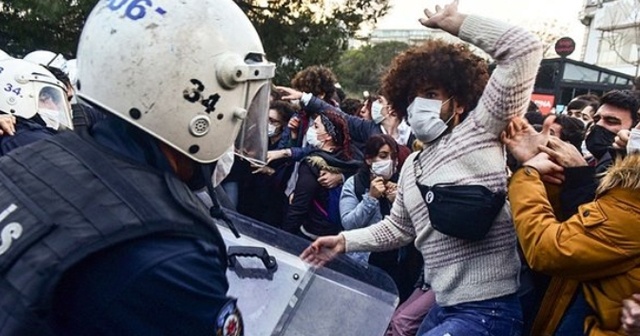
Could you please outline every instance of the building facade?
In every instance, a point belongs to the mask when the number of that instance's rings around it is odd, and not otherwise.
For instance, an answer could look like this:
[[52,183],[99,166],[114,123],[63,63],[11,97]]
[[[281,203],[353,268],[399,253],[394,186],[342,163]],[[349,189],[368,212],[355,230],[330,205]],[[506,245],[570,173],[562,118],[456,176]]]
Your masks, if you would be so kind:
[[640,0],[585,0],[580,16],[580,20],[585,26],[585,35],[581,59],[585,62],[589,63],[634,76],[639,76],[640,58]]

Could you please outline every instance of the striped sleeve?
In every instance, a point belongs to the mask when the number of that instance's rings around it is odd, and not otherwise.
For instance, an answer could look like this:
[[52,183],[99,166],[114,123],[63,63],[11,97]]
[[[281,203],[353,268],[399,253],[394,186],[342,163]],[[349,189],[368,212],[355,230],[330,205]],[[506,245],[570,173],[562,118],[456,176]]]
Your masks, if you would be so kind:
[[496,63],[496,67],[485,89],[476,109],[472,115],[476,122],[490,133],[498,137],[513,117],[523,115],[530,101],[539,65],[542,58],[542,45],[536,36],[522,28],[486,18],[470,15],[465,19],[460,32],[460,38],[477,46],[493,57]]
[[[346,245],[346,252],[361,251],[381,251],[394,249],[408,244],[415,239],[416,233],[404,203],[404,197],[403,193],[404,185],[403,181],[407,173],[412,173],[412,164],[404,164],[400,176],[396,198],[393,204],[390,215],[386,217],[378,223],[362,229],[347,231],[340,233],[345,237]],[[406,163],[412,163],[415,152],[406,159]]]

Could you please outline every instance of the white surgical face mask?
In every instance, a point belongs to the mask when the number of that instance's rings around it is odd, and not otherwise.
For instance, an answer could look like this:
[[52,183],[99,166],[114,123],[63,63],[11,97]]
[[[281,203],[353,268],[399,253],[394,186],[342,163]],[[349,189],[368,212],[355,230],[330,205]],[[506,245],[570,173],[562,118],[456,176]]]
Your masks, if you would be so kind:
[[277,126],[276,126],[272,124],[268,124],[268,137],[272,137],[276,135],[277,135]]
[[317,133],[315,127],[312,125],[310,125],[307,130],[306,135],[306,140],[309,145],[315,148],[319,148],[317,147],[321,144],[318,140],[317,137]]
[[386,180],[390,179],[394,173],[394,161],[390,159],[386,159],[388,160],[384,160],[373,162],[371,166],[371,172],[375,175],[381,177]]
[[380,102],[376,101],[374,101],[371,106],[371,113],[372,119],[376,124],[380,124],[385,118],[382,113],[383,106]]
[[38,113],[45,123],[47,127],[56,130],[58,130],[60,125],[60,112],[55,110],[40,108],[39,107],[38,112]]
[[627,145],[627,154],[638,153],[640,153],[640,130],[634,128],[631,131]]
[[429,143],[435,140],[447,130],[448,124],[452,119],[454,114],[445,122],[440,118],[440,116],[442,105],[450,100],[450,98],[444,102],[438,100],[416,97],[407,109],[410,126],[417,139],[424,143]]

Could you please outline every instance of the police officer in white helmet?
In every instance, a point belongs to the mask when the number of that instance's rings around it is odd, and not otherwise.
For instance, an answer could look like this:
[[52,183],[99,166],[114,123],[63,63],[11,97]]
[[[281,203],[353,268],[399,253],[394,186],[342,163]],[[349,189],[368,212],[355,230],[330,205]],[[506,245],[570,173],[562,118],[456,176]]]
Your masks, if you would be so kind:
[[71,128],[71,112],[70,105],[67,99],[66,87],[53,74],[43,67],[20,59],[9,58],[4,60],[0,60],[0,82],[3,86],[0,92],[0,127],[2,131],[0,139],[0,155],[4,155],[17,148],[51,136],[61,129]]
[[232,0],[115,0],[99,2],[87,20],[78,46],[78,97],[83,103],[101,111],[108,117],[78,132],[67,132],[12,152],[0,160],[0,228],[3,240],[0,256],[0,335],[243,335],[242,319],[234,299],[227,297],[226,248],[215,224],[222,215],[217,207],[207,208],[191,192],[211,184],[211,173],[216,160],[235,144],[237,154],[262,162],[266,156],[268,97],[275,66],[265,60],[261,42],[250,22]]

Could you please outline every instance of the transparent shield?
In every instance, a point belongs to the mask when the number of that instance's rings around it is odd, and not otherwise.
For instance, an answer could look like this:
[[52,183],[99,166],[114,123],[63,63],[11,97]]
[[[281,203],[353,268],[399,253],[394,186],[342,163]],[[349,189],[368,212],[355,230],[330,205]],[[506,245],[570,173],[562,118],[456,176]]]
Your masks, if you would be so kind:
[[236,141],[236,155],[241,157],[256,165],[261,166],[266,165],[266,156],[268,148],[268,112],[270,92],[270,81],[260,82],[260,86],[257,91],[252,90],[253,83],[249,86],[248,93],[256,92],[248,108],[248,112]]
[[45,122],[47,126],[57,130],[61,124],[62,125],[67,128],[72,128],[71,113],[71,109],[65,92],[61,87],[45,84],[41,84],[41,86],[38,90],[38,113]]
[[[310,242],[228,210],[227,214],[241,234],[241,238],[237,238],[222,224],[219,229],[228,248],[230,267],[226,274],[230,285],[228,295],[236,298],[243,317],[245,334],[254,336],[279,335],[339,335],[360,336],[383,335],[398,302],[397,290],[391,278],[382,271],[374,267],[361,265],[344,256],[339,257],[324,268],[314,269],[297,257]],[[261,258],[250,257],[247,248],[267,251]],[[270,264],[264,260],[274,260]]]

